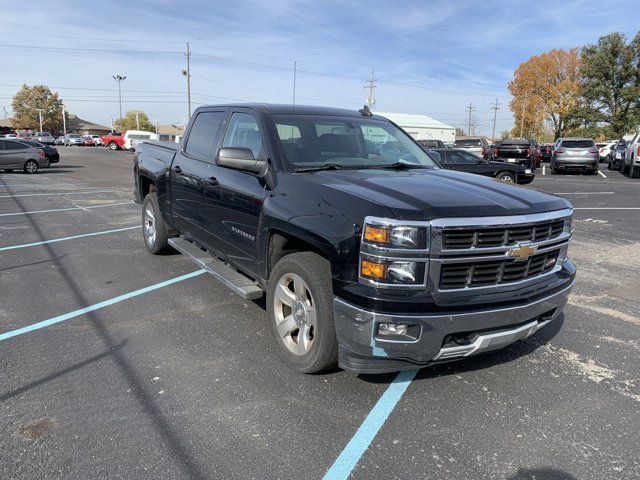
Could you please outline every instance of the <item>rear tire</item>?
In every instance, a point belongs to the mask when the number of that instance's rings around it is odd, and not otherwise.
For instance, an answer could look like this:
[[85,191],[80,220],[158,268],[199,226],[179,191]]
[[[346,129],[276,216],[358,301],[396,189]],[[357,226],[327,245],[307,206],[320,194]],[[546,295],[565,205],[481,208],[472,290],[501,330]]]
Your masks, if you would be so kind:
[[516,183],[516,177],[513,172],[506,171],[502,171],[497,173],[495,178],[501,181],[508,183]]
[[631,165],[630,170],[630,178],[639,178],[640,176],[640,167],[636,167],[635,165]]
[[33,174],[37,173],[39,167],[38,163],[34,160],[29,160],[24,164],[23,171],[28,174]]
[[270,275],[267,291],[267,304],[268,318],[279,357],[292,368],[301,373],[316,373],[335,368],[338,360],[338,347],[333,314],[333,298],[330,265],[326,259],[312,252],[302,252],[288,255],[278,261]]
[[143,238],[148,251],[154,254],[162,254],[169,250],[168,239],[168,231],[167,226],[161,215],[156,193],[152,192],[147,194],[143,202],[142,215],[142,220]]
[[108,148],[113,151],[117,150],[118,148],[117,142],[113,142],[113,141],[108,144]]

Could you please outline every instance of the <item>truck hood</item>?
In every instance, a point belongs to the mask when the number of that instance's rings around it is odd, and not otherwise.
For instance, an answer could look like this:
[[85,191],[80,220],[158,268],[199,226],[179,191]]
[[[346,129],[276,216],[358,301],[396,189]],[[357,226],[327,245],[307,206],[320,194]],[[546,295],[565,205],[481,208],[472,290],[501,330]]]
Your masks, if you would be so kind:
[[307,180],[322,184],[328,188],[339,190],[391,209],[399,219],[412,220],[427,220],[435,218],[453,217],[515,215],[547,212],[571,207],[570,203],[563,198],[476,175],[439,169],[435,170],[418,169],[398,171],[388,170],[366,169],[356,170],[322,171],[304,174]]

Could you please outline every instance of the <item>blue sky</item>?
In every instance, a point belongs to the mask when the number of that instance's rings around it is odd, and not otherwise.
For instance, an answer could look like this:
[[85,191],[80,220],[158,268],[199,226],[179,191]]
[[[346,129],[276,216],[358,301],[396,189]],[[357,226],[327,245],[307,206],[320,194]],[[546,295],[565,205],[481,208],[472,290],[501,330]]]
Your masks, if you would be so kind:
[[107,126],[112,115],[118,115],[117,86],[111,75],[127,75],[123,88],[123,110],[140,109],[162,123],[181,123],[186,115],[186,82],[180,71],[185,67],[184,42],[191,41],[193,105],[234,101],[291,102],[293,87],[293,62],[297,60],[296,103],[360,108],[365,100],[364,81],[374,68],[378,84],[375,93],[377,111],[427,114],[452,125],[467,127],[466,104],[475,105],[474,120],[478,132],[491,134],[491,104],[497,97],[503,106],[498,113],[498,132],[512,125],[507,84],[517,66],[531,56],[555,48],[569,48],[595,42],[603,34],[619,30],[631,37],[640,29],[640,9],[636,2],[626,0],[529,2],[503,1],[406,1],[402,2],[269,0],[265,1],[131,1],[88,2],[70,1],[54,5],[49,2],[29,2],[29,9],[12,7],[13,2],[0,0],[0,53],[3,59],[0,71],[0,116],[20,84],[46,84],[58,91],[72,113]]

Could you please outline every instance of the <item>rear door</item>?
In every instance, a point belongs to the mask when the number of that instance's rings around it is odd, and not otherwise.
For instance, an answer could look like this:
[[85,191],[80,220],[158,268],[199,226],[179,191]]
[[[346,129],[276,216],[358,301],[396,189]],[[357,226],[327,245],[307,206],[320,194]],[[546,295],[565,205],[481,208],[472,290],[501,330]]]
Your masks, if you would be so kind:
[[202,245],[213,249],[213,243],[205,228],[207,209],[203,200],[205,189],[212,181],[213,155],[218,142],[226,114],[224,109],[202,110],[192,119],[186,140],[176,154],[171,166],[171,207],[173,219],[177,228],[182,234],[195,240]]
[[[248,273],[256,273],[256,261],[257,247],[256,242],[258,226],[263,202],[266,197],[265,185],[253,174],[225,167],[215,166],[215,177],[218,186],[207,189],[205,201],[213,214],[207,215],[205,227],[210,235],[217,237],[219,251],[228,259],[232,259],[237,266]],[[234,109],[230,115],[221,147],[238,147],[251,149],[255,159],[266,161],[269,155],[264,133],[264,127],[255,112],[249,109]]]
[[3,140],[2,158],[2,168],[23,168],[25,156],[29,151],[29,147],[19,142],[8,140]]

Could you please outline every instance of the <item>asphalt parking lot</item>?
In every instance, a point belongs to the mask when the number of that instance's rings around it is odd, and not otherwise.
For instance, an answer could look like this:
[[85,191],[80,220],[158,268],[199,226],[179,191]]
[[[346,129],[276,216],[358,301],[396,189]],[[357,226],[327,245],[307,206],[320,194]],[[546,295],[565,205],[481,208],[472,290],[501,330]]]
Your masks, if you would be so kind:
[[[197,269],[181,255],[154,256],[146,252],[140,233],[140,208],[132,202],[132,154],[97,148],[61,148],[61,163],[37,175],[0,174],[0,479],[59,478],[322,478],[338,458],[352,462],[351,478],[402,478],[591,479],[640,477],[640,307],[637,284],[640,268],[640,182],[603,169],[604,176],[538,175],[529,187],[566,196],[576,207],[571,255],[579,268],[578,279],[564,316],[532,337],[495,354],[422,369],[389,406],[384,425],[369,445],[355,434],[389,388],[396,375],[360,376],[341,371],[311,377],[293,372],[277,360],[262,304],[243,300],[206,275],[188,276]],[[30,332],[26,327],[45,321],[51,325]]]

